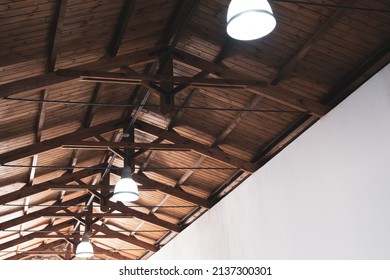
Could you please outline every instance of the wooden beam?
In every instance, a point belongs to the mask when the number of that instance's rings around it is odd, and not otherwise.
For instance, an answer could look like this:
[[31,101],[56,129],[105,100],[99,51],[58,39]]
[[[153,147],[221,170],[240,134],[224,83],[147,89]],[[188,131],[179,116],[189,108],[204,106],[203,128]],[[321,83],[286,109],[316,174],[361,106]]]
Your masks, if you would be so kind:
[[[36,133],[35,142],[40,142],[41,140],[43,130],[44,120],[45,120],[47,103],[43,102],[39,104],[38,114],[36,128]],[[41,99],[43,100],[47,100],[49,96],[49,91],[47,90],[43,90],[41,93]]]
[[[341,17],[343,17],[348,10],[344,8],[338,8],[332,15],[332,16],[328,18],[326,22],[321,25],[321,26],[309,39],[294,55],[294,56],[289,59],[278,72],[276,76],[273,80],[271,84],[275,85],[283,79],[287,78],[287,77],[297,66],[303,59],[307,54],[324,35],[331,29],[334,24],[338,22]],[[348,6],[352,6],[357,0],[347,0],[343,2],[343,5]]]
[[[94,250],[94,255],[98,255],[102,254],[108,257],[113,258],[117,260],[136,260],[136,258],[132,258],[128,256],[123,255],[119,252],[115,251],[107,250],[102,248],[96,244],[94,243],[92,243]],[[118,250],[120,251],[120,249]]]
[[[34,212],[29,216],[34,217],[44,217],[65,218],[72,218],[81,219],[85,217],[85,213],[49,213],[51,212],[43,213],[36,213]],[[93,213],[91,217],[100,219],[107,218],[116,218],[114,219],[121,218],[132,218],[134,217],[127,214],[119,213]]]
[[140,247],[152,252],[157,252],[158,248],[155,246],[149,243],[140,240],[133,236],[128,236],[118,232],[113,231],[106,226],[101,226],[96,224],[92,224],[92,229],[114,237],[116,238],[132,244],[136,246]]
[[29,186],[33,185],[34,178],[35,178],[36,167],[35,166],[37,165],[38,161],[38,155],[34,155],[31,160],[31,164],[32,168],[31,166],[29,175],[28,184]]
[[70,141],[76,140],[80,140],[100,134],[122,128],[127,121],[128,120],[115,120],[104,123],[88,128],[80,129],[76,131],[71,133],[38,143],[37,143],[4,153],[0,155],[0,165],[16,160],[31,156],[53,149],[58,148]]
[[73,220],[69,220],[56,225],[51,225],[47,226],[41,231],[36,232],[26,235],[17,238],[4,243],[0,244],[0,250],[4,250],[11,247],[15,246],[34,239],[36,235],[40,235],[43,233],[48,233],[58,231],[62,229],[73,225],[76,222]]
[[[97,169],[83,169],[83,170],[70,174],[65,174],[64,176],[33,186],[26,186],[16,191],[8,193],[4,195],[0,196],[0,205],[23,198],[27,197],[31,195],[34,195],[49,189],[51,184],[62,184],[73,181],[93,175],[101,171]],[[97,168],[103,165],[98,165]]]
[[108,205],[111,209],[119,211],[123,214],[126,215],[137,218],[148,223],[170,230],[177,233],[181,232],[183,229],[183,227],[167,222],[158,218],[153,213],[147,214],[143,213],[127,207],[121,202],[116,202],[116,203],[109,201],[108,200]]
[[[50,214],[48,213],[54,214],[59,211],[63,209],[59,208],[55,208],[57,206],[61,205],[61,202],[56,202],[51,205],[55,207],[51,209],[50,207],[35,211],[36,212],[29,213],[25,215],[0,223],[0,230],[4,230],[21,224],[26,223],[41,217],[45,214]],[[88,196],[82,196],[70,200],[66,202],[69,205],[76,205],[85,202]]]
[[[107,72],[83,70],[63,69],[59,69],[55,73],[60,76],[79,78],[83,81],[109,83],[114,83],[138,85],[140,84],[155,89],[149,83],[163,84],[168,83],[179,86],[184,84],[193,87],[198,87],[202,88],[207,87],[234,88],[260,88],[264,87],[268,84],[262,80],[248,79],[239,79],[227,78],[221,79],[209,78],[205,78],[197,76],[191,77],[174,76],[166,75],[149,75],[130,73]],[[163,91],[165,90],[161,89],[159,90]]]
[[[74,77],[70,77],[60,76],[53,72],[44,74],[20,80],[0,85],[0,98],[3,98],[20,93],[36,91],[36,90],[49,89],[54,86],[74,80]],[[70,69],[76,70],[85,69],[99,69],[99,71],[106,71],[121,67],[123,65],[140,65],[155,61],[157,58],[157,49],[149,49],[141,51],[126,54],[114,57],[106,57],[94,62],[81,65]]]
[[198,160],[193,166],[194,169],[190,169],[185,172],[177,182],[175,186],[176,187],[180,186],[180,185],[184,184],[185,181],[194,173],[195,169],[199,167],[204,161],[207,157],[203,155],[201,155]]
[[[171,186],[167,185],[161,183],[148,178],[145,174],[142,173],[138,174],[132,174],[133,178],[137,183],[141,184],[140,189],[144,188],[145,190],[150,188],[172,196],[203,207],[208,209],[211,208],[210,203],[206,200],[193,195],[186,192],[180,188],[175,188]],[[119,170],[111,170],[112,173],[119,176],[121,175]],[[175,231],[177,230],[172,230]]]
[[[34,254],[38,254],[40,255],[44,253],[44,251],[50,250],[55,247],[62,245],[67,244],[62,238],[61,240],[57,240],[49,243],[43,243],[37,247],[33,248],[33,249],[21,252],[14,252],[17,254],[13,256],[5,259],[6,260],[18,260],[29,255]],[[63,254],[64,252],[59,251],[58,253],[59,253]],[[50,253],[50,254],[54,254],[52,250]]]
[[111,191],[110,180],[110,176],[103,176],[103,179],[100,181],[101,183],[106,185],[106,187],[100,189],[100,210],[104,213],[105,213],[109,212],[110,208],[109,209],[108,202],[110,197]]
[[[54,239],[58,239],[79,240],[82,238],[83,234],[84,233],[77,234],[69,232],[69,234],[65,233],[58,233],[58,232],[54,235],[48,235],[44,233],[39,234],[41,235],[36,235],[35,238]],[[97,239],[95,240],[102,239],[114,239],[115,237],[108,235],[100,234],[96,234],[92,233],[89,237],[91,239]]]
[[117,26],[110,44],[108,53],[111,57],[115,57],[117,55],[119,48],[124,36],[129,20],[131,17],[135,8],[137,1],[138,0],[124,0],[124,6],[122,9],[120,16],[118,20]]
[[49,47],[48,68],[48,72],[53,72],[55,68],[56,61],[59,47],[61,39],[61,35],[63,27],[65,17],[66,9],[68,4],[68,0],[58,0],[57,3],[58,6],[57,9],[56,17],[54,21],[53,20],[54,24],[52,32],[50,36],[51,39]]
[[55,185],[51,185],[47,188],[50,190],[63,191],[83,191],[87,190],[96,191],[100,191],[105,188],[106,188],[112,191],[114,189],[115,185],[104,185],[106,184],[100,185],[86,185],[88,184],[82,185],[71,185],[61,184],[57,184]]
[[[244,111],[244,112],[239,113],[232,121],[224,130],[223,132],[219,134],[219,135],[211,146],[211,147],[215,147],[222,143],[224,139],[228,136],[241,121],[249,112],[248,111]],[[252,100],[251,103],[247,105],[245,109],[253,109],[263,98],[259,96],[255,96]],[[183,184],[194,171],[195,170],[188,170],[180,179],[177,184]],[[202,164],[205,159],[205,156],[201,156],[197,162],[194,167],[199,166]]]
[[[377,72],[390,63],[390,40],[365,60],[365,63],[359,65],[350,75],[331,90],[327,95],[325,102],[327,104],[331,104],[332,107],[338,104],[357,89],[360,86]],[[253,161],[260,165],[263,165],[267,162],[288,145],[288,144],[305,131],[318,120],[316,117],[305,114],[300,117],[270,143],[265,147],[259,151]],[[240,171],[235,174],[226,182],[218,188],[218,189],[210,198],[215,206],[224,196],[219,196],[219,194],[228,188],[232,188],[240,182],[250,175],[250,174]]]
[[180,34],[180,30],[183,30],[186,26],[191,17],[191,16],[196,8],[194,3],[199,2],[198,0],[196,1],[177,1],[174,9],[169,19],[161,36],[157,42],[157,45],[168,45],[175,34]]
[[[115,213],[111,214],[115,219],[115,214],[119,217],[136,218],[144,222],[146,222],[165,229],[178,233],[182,231],[183,227],[176,225],[160,219],[152,213],[146,214],[128,207],[121,202],[117,201],[118,202],[113,202],[108,200],[107,203],[108,209],[109,207],[111,211],[118,211],[122,213],[117,214]],[[97,194],[93,193],[97,196],[99,195]],[[100,215],[104,217],[104,214]],[[106,217],[110,219],[110,216]]]
[[181,189],[181,188],[169,186],[153,180],[147,177],[146,175],[142,174],[133,174],[133,177],[135,181],[145,186],[157,189],[159,191],[172,196],[200,206],[209,209],[211,208],[211,204],[206,200],[198,197],[194,195],[188,193]]
[[[241,121],[243,118],[249,114],[249,111],[243,111],[238,114],[223,131],[216,139],[212,145],[212,147],[214,147],[222,143],[226,138],[235,128]],[[263,99],[263,97],[256,95],[252,100],[245,108],[245,110],[250,110],[254,109],[259,102]]]
[[[41,138],[43,130],[44,120],[45,120],[47,103],[44,102],[39,104],[38,114],[37,121],[35,136],[35,143],[39,143],[41,140]],[[36,169],[34,166],[36,166],[38,162],[38,155],[34,155],[32,159],[31,164],[33,167],[31,167],[30,172],[29,178],[28,185],[33,185]],[[41,99],[46,100],[47,100],[49,95],[49,91],[44,89],[41,93]]]
[[255,172],[258,168],[258,166],[252,163],[246,161],[234,156],[228,154],[217,148],[213,148],[184,137],[173,131],[168,131],[144,122],[142,121],[138,121],[135,125],[136,129],[143,131],[156,136],[160,136],[167,140],[180,145],[190,145],[193,151],[204,155],[210,158],[212,158],[243,170],[247,171],[251,173]]
[[[307,112],[317,117],[321,117],[327,113],[330,109],[330,107],[322,104],[313,100],[299,95],[279,86],[268,85],[260,88],[262,89],[248,87],[244,90],[268,99],[287,106],[293,109],[302,111],[303,112]],[[219,65],[209,61],[205,60],[181,50],[176,49],[174,52],[174,59],[179,62],[196,67],[196,68],[204,70],[226,79],[247,79],[247,77],[225,66]]]
[[192,149],[191,145],[187,144],[175,144],[149,143],[136,143],[128,142],[130,143],[122,142],[112,142],[104,141],[106,142],[82,141],[70,141],[60,147],[70,149],[95,149],[99,150],[103,148],[105,149],[120,148],[139,148],[151,150],[159,150],[188,151]]
[[[89,105],[87,111],[86,116],[83,123],[84,128],[86,128],[90,127],[96,110],[96,107],[93,105]],[[99,100],[102,94],[104,88],[104,84],[100,83],[97,83],[94,89],[92,97],[90,101],[90,103],[94,104],[95,103]]]
[[[68,259],[67,257],[64,258],[69,260],[74,253],[67,247],[65,251],[61,250],[54,250],[53,248],[57,247],[61,245],[71,245],[62,239],[63,240],[59,240],[48,243],[43,243],[39,246],[30,250],[21,252],[16,252],[17,254],[13,256],[6,259],[7,260],[18,260],[31,255],[64,255],[62,254],[68,255]],[[117,260],[136,260],[136,258],[131,258],[114,251],[103,249],[95,244],[93,243],[92,245],[94,249],[94,255],[104,255],[108,257],[113,258]],[[52,236],[46,236],[50,238]],[[56,237],[60,238],[59,236]],[[44,234],[41,235],[44,236]]]
[[[160,83],[160,89],[159,93],[160,99],[160,103],[161,107],[160,110],[163,115],[168,115],[173,113],[175,109],[175,95],[171,93],[174,88],[174,83],[170,81],[165,81]],[[173,69],[173,62],[172,57],[168,52],[167,56],[160,56],[160,68],[158,73],[168,76],[173,77],[174,74]]]
[[[178,119],[180,119],[184,113],[185,109],[184,107],[189,106],[189,105],[196,95],[196,93],[200,90],[196,88],[195,88],[188,94],[183,102],[179,108],[173,115],[167,126],[167,130],[172,130],[176,123]],[[215,64],[219,65],[232,48],[234,44],[234,40],[232,40],[229,36],[225,41],[214,61]],[[209,74],[209,72],[203,70],[196,75],[198,77],[207,77]],[[189,87],[189,86],[190,85],[186,84],[185,85],[179,86],[177,88],[181,87],[181,91]],[[176,94],[178,93],[177,91]]]

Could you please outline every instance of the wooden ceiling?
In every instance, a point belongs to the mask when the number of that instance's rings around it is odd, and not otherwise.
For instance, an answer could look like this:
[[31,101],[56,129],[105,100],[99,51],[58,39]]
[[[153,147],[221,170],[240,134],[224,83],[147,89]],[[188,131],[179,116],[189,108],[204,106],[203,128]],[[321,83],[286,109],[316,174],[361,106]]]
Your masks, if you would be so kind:
[[[74,252],[87,223],[92,223],[91,241],[95,250],[94,259],[147,259],[235,188],[390,61],[389,49],[390,29],[390,0],[346,0],[270,1],[277,21],[276,30],[262,39],[245,42],[233,40],[226,35],[226,16],[229,0],[148,0],[31,0],[11,1],[3,0],[0,9],[0,259],[76,259]],[[114,202],[111,198],[113,187],[120,177],[125,151],[130,152],[135,180],[140,184],[140,199],[133,203]]]

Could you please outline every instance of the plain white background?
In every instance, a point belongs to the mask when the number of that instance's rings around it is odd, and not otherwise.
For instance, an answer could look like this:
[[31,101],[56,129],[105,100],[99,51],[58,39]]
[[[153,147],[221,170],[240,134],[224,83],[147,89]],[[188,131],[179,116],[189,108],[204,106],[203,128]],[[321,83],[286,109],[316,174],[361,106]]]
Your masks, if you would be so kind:
[[176,259],[384,259],[390,259],[390,117],[390,66],[387,66],[313,126],[218,204],[153,256],[151,260]]

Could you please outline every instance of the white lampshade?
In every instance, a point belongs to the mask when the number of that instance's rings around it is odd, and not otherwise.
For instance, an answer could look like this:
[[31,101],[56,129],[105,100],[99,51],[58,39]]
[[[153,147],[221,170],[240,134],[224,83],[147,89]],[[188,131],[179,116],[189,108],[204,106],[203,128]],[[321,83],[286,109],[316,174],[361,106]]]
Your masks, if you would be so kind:
[[270,5],[267,0],[232,0],[229,6],[227,16],[227,33],[233,38],[239,40],[252,40],[260,38],[270,33],[276,27],[276,22]]
[[122,176],[121,178],[116,184],[114,189],[113,198],[114,199],[118,201],[126,202],[130,202],[138,200],[139,196],[138,189],[138,187],[136,183],[132,178],[130,168],[129,166],[125,166],[123,170]]
[[81,241],[78,245],[76,249],[76,257],[83,258],[87,258],[92,257],[94,253],[92,245],[89,241],[87,232],[86,234],[85,232],[84,234]]

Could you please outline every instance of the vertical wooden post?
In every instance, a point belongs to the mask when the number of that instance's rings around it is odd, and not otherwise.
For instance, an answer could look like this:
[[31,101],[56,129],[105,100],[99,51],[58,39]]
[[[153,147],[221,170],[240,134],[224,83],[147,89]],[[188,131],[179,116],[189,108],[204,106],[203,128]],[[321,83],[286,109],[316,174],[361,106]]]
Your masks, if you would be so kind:
[[[104,187],[101,191],[101,197],[102,195],[100,202],[100,210],[105,213],[109,211],[110,207],[108,206],[108,202],[110,193],[110,189],[108,187]],[[103,185],[108,186],[110,185],[110,175],[109,173],[105,176],[104,177],[102,183]]]
[[89,205],[88,203],[86,214],[85,221],[85,232],[89,234],[91,233],[92,226],[93,212],[93,204],[92,201]]
[[[174,89],[174,84],[171,82],[164,82],[159,86],[162,90],[160,93],[160,97],[161,113],[165,115],[174,113],[175,107],[175,103],[174,96],[175,95],[170,92]],[[168,76],[173,76],[173,61],[172,56],[167,57],[165,56],[161,56],[160,59],[160,65],[164,68],[160,69],[161,74]]]
[[[125,154],[125,159],[124,165],[128,165],[130,168],[132,173],[134,172],[135,168],[135,159],[132,157],[130,156],[133,155],[135,152],[135,148],[131,148],[128,147],[124,148]],[[126,138],[125,137],[125,142],[130,143],[134,143],[135,139],[135,130],[133,125],[127,132],[128,134]]]

